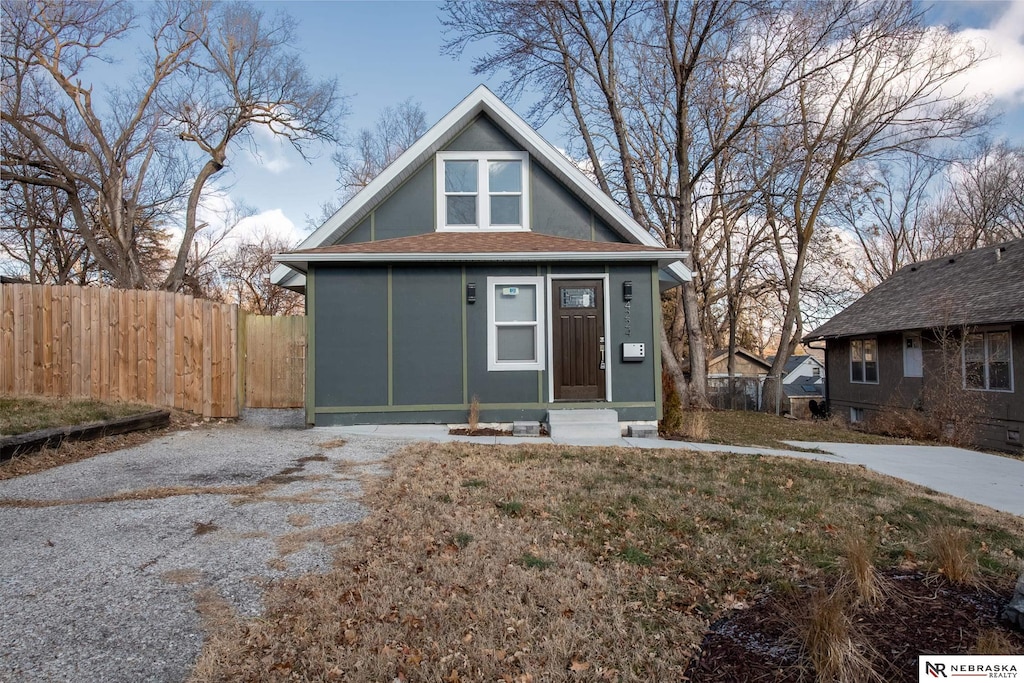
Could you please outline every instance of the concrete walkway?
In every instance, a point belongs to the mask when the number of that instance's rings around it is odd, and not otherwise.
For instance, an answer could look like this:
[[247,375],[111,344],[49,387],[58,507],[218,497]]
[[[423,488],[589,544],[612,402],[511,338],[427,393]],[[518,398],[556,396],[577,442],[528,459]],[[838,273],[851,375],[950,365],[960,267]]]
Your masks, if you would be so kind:
[[549,437],[509,437],[501,436],[479,437],[450,435],[445,425],[367,425],[347,427],[317,428],[327,431],[349,434],[437,442],[464,442],[486,444],[550,444],[675,449],[755,455],[781,456],[858,465],[975,503],[1024,517],[1024,461],[954,447],[852,444],[840,443],[785,442],[797,448],[816,449],[826,453],[640,438],[578,439],[553,439]]

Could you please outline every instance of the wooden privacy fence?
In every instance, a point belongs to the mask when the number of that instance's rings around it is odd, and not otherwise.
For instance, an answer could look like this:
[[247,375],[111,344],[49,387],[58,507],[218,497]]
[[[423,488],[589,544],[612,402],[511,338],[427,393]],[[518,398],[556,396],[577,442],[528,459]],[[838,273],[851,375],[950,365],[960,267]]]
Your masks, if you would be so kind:
[[[0,287],[0,393],[135,401],[187,410],[208,417],[236,417],[248,394],[247,376],[258,376],[260,407],[288,407],[302,404],[304,365],[291,359],[300,343],[304,357],[304,317],[245,316],[235,305],[218,303],[178,294],[92,287],[5,284]],[[271,329],[254,342],[255,353],[247,358],[244,349],[247,325]],[[273,368],[287,368],[299,376],[285,381]],[[277,326],[285,329],[288,343],[275,343]],[[274,353],[291,354],[281,361]],[[270,372],[269,384],[262,378]]]
[[305,348],[305,316],[261,316],[242,313],[240,315],[245,333],[239,339],[245,359],[245,406],[255,408],[299,408],[304,406]]

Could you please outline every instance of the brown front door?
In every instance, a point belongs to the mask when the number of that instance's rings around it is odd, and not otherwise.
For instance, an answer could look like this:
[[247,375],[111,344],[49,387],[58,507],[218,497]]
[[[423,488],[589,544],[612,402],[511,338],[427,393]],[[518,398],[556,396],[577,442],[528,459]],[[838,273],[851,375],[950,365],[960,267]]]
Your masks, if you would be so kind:
[[554,395],[555,400],[603,400],[605,396],[605,379],[604,296],[602,280],[553,280],[552,295],[552,324]]

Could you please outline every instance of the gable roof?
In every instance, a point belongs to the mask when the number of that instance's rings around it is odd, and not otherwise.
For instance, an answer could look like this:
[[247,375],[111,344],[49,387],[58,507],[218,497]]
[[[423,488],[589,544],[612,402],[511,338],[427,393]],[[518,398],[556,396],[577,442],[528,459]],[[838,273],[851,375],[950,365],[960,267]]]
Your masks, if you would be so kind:
[[[742,356],[754,364],[763,366],[766,371],[770,369],[770,362],[764,358],[749,350],[742,347],[736,347],[736,353],[737,357]],[[728,348],[713,349],[710,355],[707,362],[709,366],[728,356]]]
[[906,330],[932,329],[951,326],[995,324],[1024,321],[1024,240],[1017,240],[999,245],[977,249],[950,256],[930,260],[904,267],[827,322],[804,337],[804,341]]
[[498,233],[488,232],[437,232],[392,239],[316,247],[273,256],[275,260],[305,273],[309,262],[342,262],[357,263],[377,261],[398,262],[536,261],[540,260],[561,261],[655,261],[661,263],[673,262],[683,257],[683,253],[665,248],[635,244],[600,242],[563,238],[523,231]]
[[[812,360],[818,365],[824,368],[824,364],[817,358],[810,354],[794,354],[789,357],[785,363],[783,371],[784,375],[788,375],[798,368],[802,363],[808,359]],[[774,362],[775,356],[773,355],[767,358],[768,362],[770,363]]]
[[[478,116],[485,113],[495,125],[530,154],[533,160],[572,191],[615,231],[630,243],[659,248],[664,246],[637,222],[562,154],[486,87],[481,85],[457,105],[398,158],[300,244],[299,251],[331,244],[366,217],[375,206],[403,183],[437,152],[453,140]],[[283,263],[272,271],[271,282],[285,286],[297,286],[296,273]],[[679,261],[666,267],[679,282],[690,280],[690,270]]]

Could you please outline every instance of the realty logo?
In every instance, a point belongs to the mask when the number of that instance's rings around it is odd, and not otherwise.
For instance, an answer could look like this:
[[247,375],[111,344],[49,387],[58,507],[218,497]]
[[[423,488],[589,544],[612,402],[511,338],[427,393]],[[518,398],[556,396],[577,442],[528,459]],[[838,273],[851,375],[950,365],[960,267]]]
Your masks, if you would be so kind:
[[1024,682],[1024,656],[1010,655],[921,655],[919,659],[919,683],[949,678],[966,678]]

